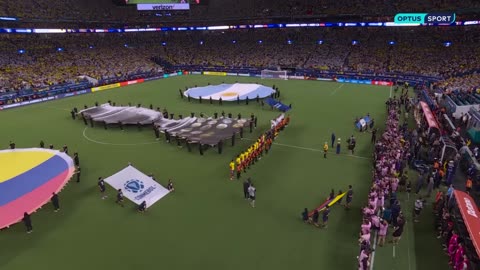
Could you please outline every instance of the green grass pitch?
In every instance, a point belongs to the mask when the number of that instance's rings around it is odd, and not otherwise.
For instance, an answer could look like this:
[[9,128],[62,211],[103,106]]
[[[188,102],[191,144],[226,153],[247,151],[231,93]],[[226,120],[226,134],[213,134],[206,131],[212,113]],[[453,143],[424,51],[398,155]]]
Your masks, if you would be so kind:
[[[27,235],[22,223],[0,232],[0,270],[44,269],[67,269],[71,270],[100,269],[130,270],[135,269],[288,269],[356,269],[359,248],[356,244],[361,221],[360,209],[366,202],[366,194],[371,182],[371,153],[370,134],[360,134],[353,129],[354,117],[370,113],[381,127],[385,119],[385,102],[391,91],[385,87],[310,81],[289,81],[228,77],[183,76],[4,111],[0,112],[0,141],[6,149],[10,140],[14,140],[19,148],[37,147],[40,140],[59,148],[64,144],[68,144],[70,152],[78,151],[82,169],[82,183],[70,182],[60,194],[61,211],[55,214],[49,204],[32,215],[34,233]],[[69,112],[72,108],[111,100],[119,104],[138,104],[165,107],[172,113],[187,115],[193,112],[211,115],[216,111],[249,116],[252,112],[258,115],[259,125],[253,134],[245,132],[245,138],[254,138],[269,127],[271,119],[279,114],[252,102],[248,105],[240,104],[209,105],[207,100],[201,104],[180,99],[178,89],[186,86],[215,84],[223,82],[258,82],[279,86],[283,102],[293,104],[290,126],[280,134],[271,152],[244,175],[251,177],[257,188],[257,206],[253,208],[244,200],[241,181],[229,181],[228,164],[231,158],[249,145],[249,140],[238,141],[234,147],[227,143],[221,156],[212,148],[201,157],[197,151],[189,152],[163,140],[155,141],[153,131],[148,127],[139,132],[136,127],[104,130],[102,126],[87,129],[81,120],[72,121]],[[144,173],[154,173],[159,182],[164,185],[171,177],[177,190],[159,201],[144,214],[138,214],[130,202],[123,209],[114,203],[115,191],[109,187],[107,200],[101,200],[95,181],[100,176],[106,177],[125,167],[129,161]],[[304,207],[311,209],[323,202],[332,188],[345,190],[349,184],[353,184],[355,193],[353,209],[347,212],[340,206],[333,207],[328,228],[323,230],[302,224],[300,214]],[[340,156],[332,154],[325,160],[321,151],[324,142],[329,141],[332,131],[344,142],[353,133],[358,139],[356,157],[349,156],[344,145]],[[375,269],[416,269],[407,267],[405,256],[394,265]],[[408,245],[401,242],[400,250]]]

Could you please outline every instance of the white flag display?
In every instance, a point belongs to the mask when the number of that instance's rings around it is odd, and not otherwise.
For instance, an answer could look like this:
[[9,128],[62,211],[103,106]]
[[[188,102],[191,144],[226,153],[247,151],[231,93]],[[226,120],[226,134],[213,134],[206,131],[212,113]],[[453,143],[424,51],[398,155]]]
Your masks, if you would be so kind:
[[148,208],[170,192],[151,178],[129,164],[126,168],[103,180],[117,190],[121,189],[125,197],[138,205],[145,201]]

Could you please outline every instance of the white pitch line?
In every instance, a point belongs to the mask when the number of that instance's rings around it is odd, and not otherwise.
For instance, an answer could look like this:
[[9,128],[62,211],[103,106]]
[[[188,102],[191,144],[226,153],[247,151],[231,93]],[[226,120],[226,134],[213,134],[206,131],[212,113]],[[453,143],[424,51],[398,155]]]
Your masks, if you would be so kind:
[[394,259],[396,254],[395,253],[395,243],[393,246],[393,257]]
[[[376,229],[374,237],[373,250],[371,257],[370,266],[370,270],[373,270],[375,257],[376,246],[377,244],[378,231]],[[380,210],[378,210],[377,213],[378,216],[380,214]]]
[[389,97],[391,98],[392,96],[393,84],[390,88],[390,93]]
[[344,86],[344,84],[342,84],[338,87],[333,91],[332,91],[330,95],[333,96],[331,95],[335,95],[338,90]]
[[88,128],[89,127],[85,127],[85,128],[83,131],[83,137],[87,140],[91,142],[103,145],[121,146],[132,146],[145,145],[154,144],[158,143],[158,141],[152,142],[139,143],[127,144],[121,144],[105,142],[98,141],[90,138],[86,135],[86,131]]
[[[407,269],[411,270],[411,265],[410,248],[410,236],[408,226],[406,226],[405,229],[406,238],[407,242],[407,250],[408,266],[409,268]],[[409,193],[407,193],[407,201],[409,201]],[[410,213],[412,212],[410,211],[409,211]]]
[[370,270],[373,270],[375,257],[375,253],[377,240],[378,231],[375,231],[373,247],[373,250],[370,263]]
[[[277,143],[274,142],[271,144],[276,145],[291,148],[297,149],[310,151],[317,152],[323,152],[323,149],[319,149],[304,147],[292,145]],[[339,155],[356,158],[361,159],[371,159],[367,157],[353,155],[347,154],[339,154]],[[242,138],[242,140],[256,141],[257,140],[246,138]],[[329,153],[335,153],[335,151],[329,151]]]

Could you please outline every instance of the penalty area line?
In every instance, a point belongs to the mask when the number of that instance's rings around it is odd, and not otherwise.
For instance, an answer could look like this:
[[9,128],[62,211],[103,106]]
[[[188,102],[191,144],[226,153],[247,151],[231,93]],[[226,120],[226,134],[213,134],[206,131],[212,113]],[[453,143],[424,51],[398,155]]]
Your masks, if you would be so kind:
[[87,140],[94,143],[103,145],[120,146],[132,146],[147,145],[154,144],[158,143],[158,141],[152,142],[139,143],[123,144],[113,143],[98,141],[94,139],[90,138],[86,135],[86,131],[88,128],[89,127],[85,127],[83,131],[83,137]]
[[[323,149],[318,149],[305,147],[292,145],[285,144],[273,142],[272,144],[289,148],[304,150],[315,152],[323,152]],[[339,155],[344,156],[361,159],[365,159],[369,160],[371,158],[366,157],[353,155],[349,154],[341,154],[343,153],[337,155]],[[255,141],[254,139],[244,138],[240,139],[242,140]],[[329,151],[329,153],[335,153],[335,151]]]

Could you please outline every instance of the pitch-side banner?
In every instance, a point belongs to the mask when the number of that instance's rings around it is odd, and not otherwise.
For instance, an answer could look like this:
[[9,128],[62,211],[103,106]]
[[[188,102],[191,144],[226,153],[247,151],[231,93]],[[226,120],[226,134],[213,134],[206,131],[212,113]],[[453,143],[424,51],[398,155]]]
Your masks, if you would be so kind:
[[121,189],[123,192],[124,196],[139,206],[145,200],[148,208],[170,192],[151,178],[129,164],[126,168],[107,178],[104,181],[110,185],[116,190]]
[[144,81],[144,79],[136,79],[138,80],[133,80],[121,82],[120,85],[121,86],[123,87],[124,86],[136,84],[145,82]]
[[204,75],[208,75],[219,76],[225,76],[228,74],[225,72],[218,72],[207,71],[203,72]]
[[189,10],[191,6],[187,3],[172,3],[170,4],[137,4],[137,10],[143,11],[150,10],[164,11],[173,10]]
[[383,81],[372,81],[371,84],[374,85],[389,86],[393,86],[393,82]]
[[113,83],[115,84],[110,84],[102,86],[96,87],[94,87],[91,89],[93,93],[94,92],[105,90],[116,88],[120,87],[121,86],[120,83]]

